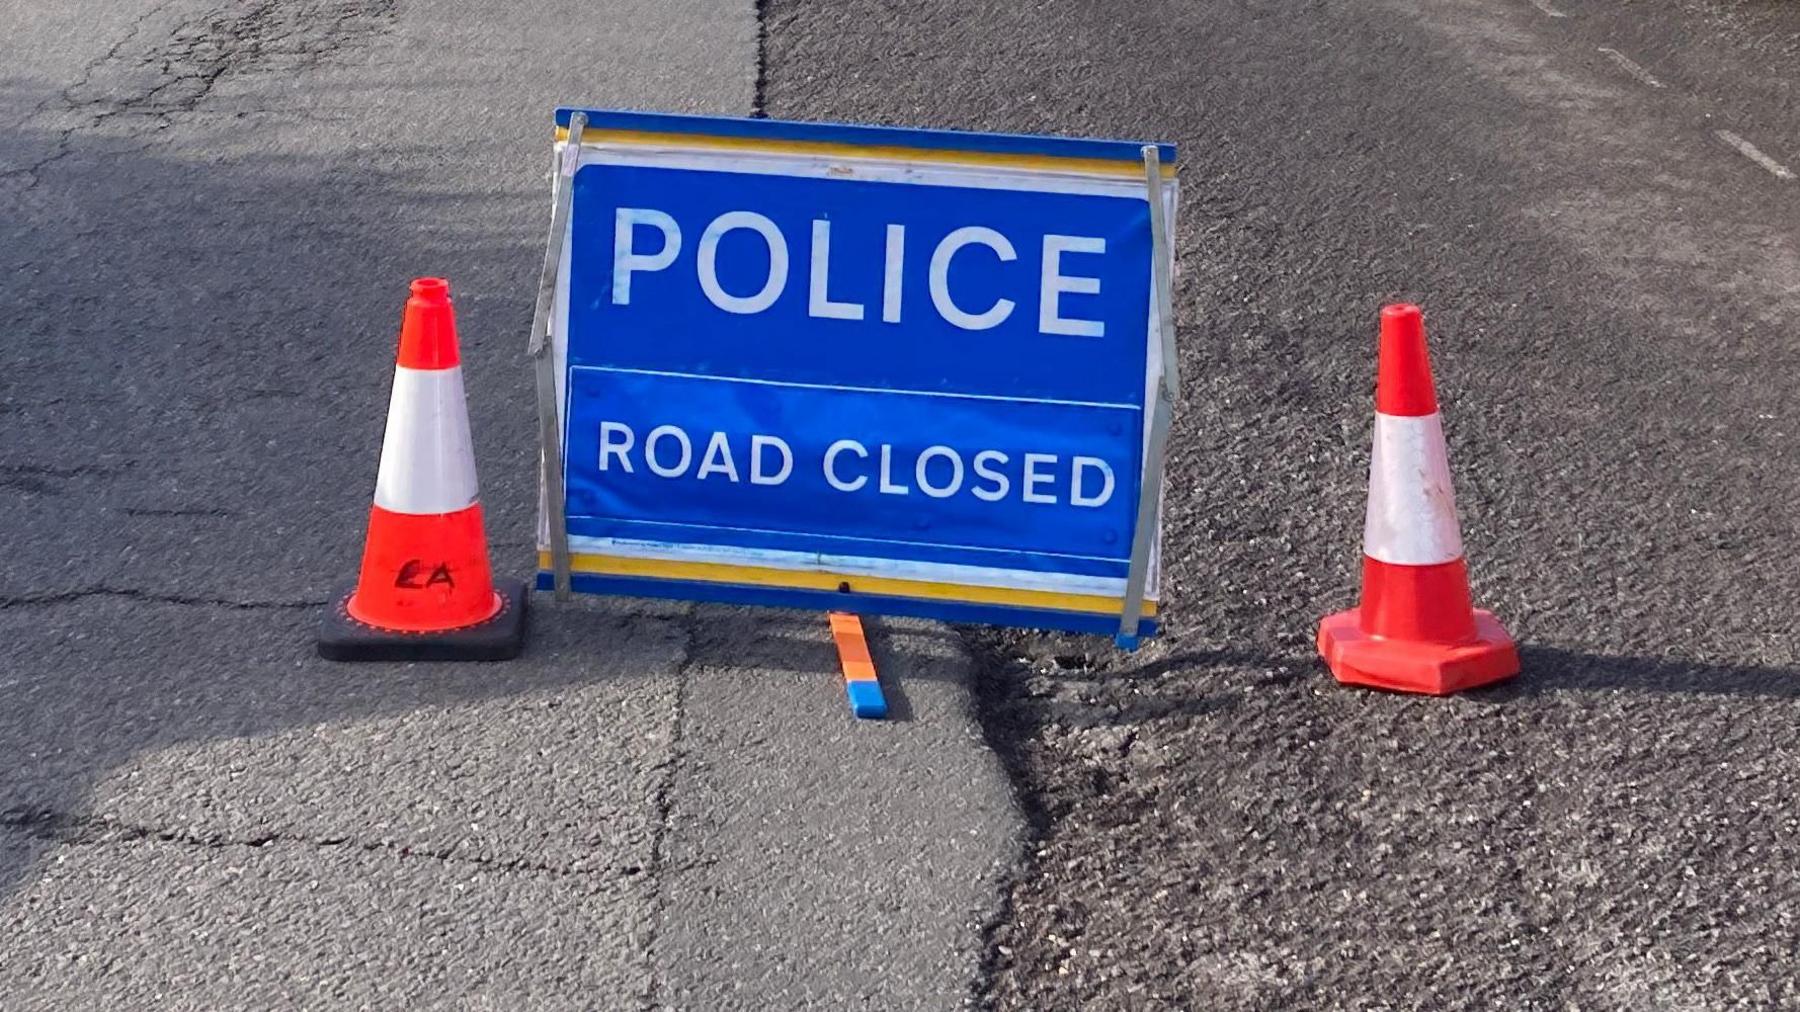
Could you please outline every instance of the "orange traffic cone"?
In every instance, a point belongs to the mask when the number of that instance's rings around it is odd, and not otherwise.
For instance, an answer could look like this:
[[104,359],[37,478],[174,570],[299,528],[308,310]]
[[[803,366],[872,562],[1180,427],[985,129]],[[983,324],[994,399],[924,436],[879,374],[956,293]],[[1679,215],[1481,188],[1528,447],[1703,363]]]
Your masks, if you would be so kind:
[[1318,648],[1338,681],[1398,691],[1445,695],[1509,678],[1520,670],[1514,642],[1491,613],[1473,608],[1447,457],[1420,309],[1413,305],[1389,305],[1381,312],[1377,404],[1364,541],[1363,588],[1360,608],[1325,617],[1318,631]]
[[516,656],[522,648],[527,597],[522,582],[508,581],[496,588],[488,560],[452,307],[446,281],[424,277],[414,281],[404,311],[393,390],[359,580],[353,590],[337,595],[325,614],[317,648],[322,656],[337,660],[501,660]]

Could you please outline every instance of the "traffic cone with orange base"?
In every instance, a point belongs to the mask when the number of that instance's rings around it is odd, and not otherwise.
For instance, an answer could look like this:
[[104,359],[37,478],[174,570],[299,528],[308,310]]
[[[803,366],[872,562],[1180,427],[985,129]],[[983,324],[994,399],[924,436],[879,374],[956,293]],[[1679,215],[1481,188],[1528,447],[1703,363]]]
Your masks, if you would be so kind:
[[1514,642],[1491,613],[1473,608],[1443,434],[1420,309],[1412,305],[1391,305],[1381,310],[1377,402],[1364,545],[1362,599],[1359,608],[1325,617],[1318,631],[1318,649],[1339,682],[1399,691],[1443,695],[1503,680],[1517,674],[1520,666]]
[[360,575],[355,587],[335,596],[325,614],[318,643],[319,654],[333,660],[502,660],[517,656],[522,647],[527,599],[522,582],[493,580],[486,546],[453,313],[447,282],[433,277],[414,280],[404,311],[394,384]]

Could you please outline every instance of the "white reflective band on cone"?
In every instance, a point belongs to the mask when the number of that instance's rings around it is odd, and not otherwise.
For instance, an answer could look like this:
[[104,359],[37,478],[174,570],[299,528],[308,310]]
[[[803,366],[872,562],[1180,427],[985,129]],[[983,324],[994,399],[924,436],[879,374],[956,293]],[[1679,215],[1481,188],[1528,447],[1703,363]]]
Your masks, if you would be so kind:
[[1404,565],[1433,565],[1453,561],[1464,555],[1440,416],[1394,416],[1377,413],[1375,425],[1363,553],[1380,562]]
[[418,370],[400,367],[396,371],[374,498],[375,506],[397,513],[428,515],[454,513],[477,503],[478,491],[461,369]]

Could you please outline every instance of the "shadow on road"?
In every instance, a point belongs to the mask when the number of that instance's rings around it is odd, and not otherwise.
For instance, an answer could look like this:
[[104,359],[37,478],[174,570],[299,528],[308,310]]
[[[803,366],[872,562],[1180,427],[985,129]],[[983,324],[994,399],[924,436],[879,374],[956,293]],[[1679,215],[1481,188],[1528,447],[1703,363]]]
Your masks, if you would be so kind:
[[1542,647],[1526,644],[1521,647],[1522,676],[1510,683],[1480,693],[1479,697],[1501,701],[1563,690],[1612,691],[1709,696],[1755,696],[1787,699],[1800,697],[1800,668],[1732,663],[1718,663],[1674,657],[1620,656],[1592,654],[1560,647]]
[[[408,140],[320,152],[308,132],[224,122],[206,139],[188,122],[180,152],[54,134],[0,131],[0,900],[59,842],[161,838],[196,845],[241,844],[357,811],[459,804],[452,778],[487,764],[482,776],[521,792],[499,750],[528,754],[563,697],[611,682],[624,709],[583,733],[599,743],[654,739],[632,701],[666,689],[677,666],[803,672],[840,695],[824,615],[585,600],[535,603],[526,657],[501,665],[331,665],[312,646],[329,590],[355,572],[375,470],[406,282],[429,273],[451,279],[495,571],[521,576],[531,569],[536,492],[532,376],[523,356],[547,207],[542,190],[542,151],[521,149],[516,189],[495,189],[492,164],[467,171],[453,147],[409,147]],[[942,678],[943,663],[913,662],[903,637],[877,637],[893,668]],[[889,685],[898,720],[911,714],[904,687]],[[660,687],[639,692],[645,673],[662,672]]]
[[[1106,654],[1054,654],[1040,658],[1002,656],[993,637],[986,638],[988,670],[1007,670],[1029,701],[1008,709],[1030,710],[1034,725],[1057,723],[1072,727],[1128,726],[1148,720],[1215,713],[1230,708],[1242,693],[1315,682],[1318,691],[1389,696],[1397,700],[1419,697],[1336,686],[1320,658],[1309,653],[1236,648],[1186,650],[1134,664]],[[1670,657],[1621,656],[1526,644],[1521,646],[1521,675],[1507,682],[1461,695],[1470,702],[1525,705],[1537,697],[1564,691],[1672,694],[1691,696],[1746,696],[1779,699],[1800,698],[1800,668],[1714,663]]]
[[[373,481],[400,310],[410,277],[437,273],[452,278],[496,570],[521,575],[527,568],[534,497],[532,388],[522,349],[542,240],[541,150],[521,150],[517,189],[494,188],[492,169],[460,171],[453,146],[435,151],[408,141],[324,151],[315,135],[269,122],[219,120],[215,134],[184,122],[180,146],[140,150],[149,137],[106,138],[15,130],[0,133],[0,276],[0,519],[0,636],[7,659],[0,680],[0,900],[20,885],[51,846],[108,829],[86,821],[94,787],[140,757],[172,750],[209,756],[209,743],[426,711],[451,712],[476,702],[629,677],[629,663],[601,656],[673,657],[682,632],[674,619],[634,622],[622,608],[537,608],[528,657],[512,665],[330,666],[312,656],[317,609],[335,583],[354,573]],[[189,778],[194,825],[167,832],[206,834],[210,790],[227,775],[198,758]]]

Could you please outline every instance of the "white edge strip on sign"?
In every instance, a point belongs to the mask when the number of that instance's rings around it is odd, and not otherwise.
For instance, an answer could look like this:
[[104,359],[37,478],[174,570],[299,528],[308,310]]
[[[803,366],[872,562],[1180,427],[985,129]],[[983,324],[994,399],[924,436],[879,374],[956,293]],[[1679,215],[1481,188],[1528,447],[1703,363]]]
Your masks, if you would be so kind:
[[421,515],[447,514],[464,509],[478,502],[478,488],[460,367],[428,370],[396,368],[374,499],[375,505],[391,512]]
[[[565,500],[569,484],[568,427],[568,397],[567,338],[570,309],[569,281],[572,267],[576,213],[572,195],[571,211],[568,217],[561,261],[559,265],[550,322],[551,352],[555,373],[558,432],[560,441]],[[540,540],[540,545],[548,545],[548,529]],[[556,508],[566,510],[566,502],[556,504]]]
[[1377,413],[1375,423],[1364,544],[1365,555],[1378,561],[1398,565],[1434,565],[1454,561],[1463,554],[1453,489],[1439,415],[1396,416]]
[[1129,560],[1111,557],[1040,551],[1035,551],[910,540],[898,538],[830,534],[811,532],[800,532],[717,524],[707,524],[637,518],[626,518],[581,514],[569,514],[569,519],[598,520],[616,523],[639,524],[796,537],[808,537],[839,541],[850,541],[932,548],[958,551],[1037,555],[1046,557],[1123,564]]
[[574,370],[652,376],[670,378],[820,390],[1008,402],[1140,411],[1139,405],[1125,403],[1097,402],[939,391],[869,387],[776,380],[606,366],[575,366]]
[[1088,576],[872,558],[862,556],[733,547],[676,544],[646,540],[570,535],[571,551],[650,560],[767,568],[913,580],[946,584],[1116,597],[1124,592],[1125,578]]
[[[1153,273],[1153,265],[1146,264],[1149,307],[1147,317],[1146,350],[1145,405],[1152,405],[1161,394],[1164,354],[1161,326],[1161,310]],[[1156,531],[1150,549],[1145,587],[1145,600],[1159,600],[1161,568],[1161,523],[1164,512],[1167,472],[1165,468],[1164,487],[1157,489]],[[1174,226],[1179,199],[1179,179],[1164,179],[1162,191],[1169,231],[1169,259],[1167,264],[1171,290],[1175,283]],[[1142,430],[1143,444],[1140,484],[1150,465],[1152,429],[1149,412],[1145,412]],[[1171,404],[1171,426],[1176,405]]]

